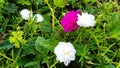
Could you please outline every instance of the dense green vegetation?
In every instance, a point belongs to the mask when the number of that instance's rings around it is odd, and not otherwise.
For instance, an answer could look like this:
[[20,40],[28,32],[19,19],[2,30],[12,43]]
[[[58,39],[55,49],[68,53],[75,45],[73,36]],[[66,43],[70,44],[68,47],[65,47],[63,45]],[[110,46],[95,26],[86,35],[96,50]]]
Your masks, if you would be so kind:
[[[0,68],[120,68],[120,6],[118,1],[116,0],[0,0]],[[82,12],[87,12],[94,15],[95,17],[96,22],[95,26],[91,27],[79,27],[78,29],[71,32],[64,32],[62,27],[60,23],[66,12],[70,11],[71,10],[78,10]],[[75,61],[72,61],[67,67],[62,63],[56,60],[56,56],[54,53],[54,48],[60,41],[67,42],[71,42],[75,48],[76,50],[76,55]],[[22,9],[28,9],[32,11],[34,16],[36,14],[41,14],[44,18],[45,19],[41,22],[37,23],[35,18],[34,22],[31,17],[29,20],[24,20],[20,14],[20,13]]]

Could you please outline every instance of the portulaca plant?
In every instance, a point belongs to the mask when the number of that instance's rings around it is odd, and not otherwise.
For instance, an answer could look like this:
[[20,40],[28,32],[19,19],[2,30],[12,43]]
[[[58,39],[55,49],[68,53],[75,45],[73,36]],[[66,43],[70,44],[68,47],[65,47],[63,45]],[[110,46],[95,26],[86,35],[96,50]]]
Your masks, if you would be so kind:
[[0,0],[0,68],[120,68],[120,15],[120,1],[118,0]]

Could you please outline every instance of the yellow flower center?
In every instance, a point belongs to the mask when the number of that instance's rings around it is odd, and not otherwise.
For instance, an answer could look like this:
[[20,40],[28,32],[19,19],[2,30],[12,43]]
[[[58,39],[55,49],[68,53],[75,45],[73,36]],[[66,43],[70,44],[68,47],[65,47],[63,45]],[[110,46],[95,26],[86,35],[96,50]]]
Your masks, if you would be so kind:
[[64,55],[68,55],[70,53],[68,52],[64,52]]

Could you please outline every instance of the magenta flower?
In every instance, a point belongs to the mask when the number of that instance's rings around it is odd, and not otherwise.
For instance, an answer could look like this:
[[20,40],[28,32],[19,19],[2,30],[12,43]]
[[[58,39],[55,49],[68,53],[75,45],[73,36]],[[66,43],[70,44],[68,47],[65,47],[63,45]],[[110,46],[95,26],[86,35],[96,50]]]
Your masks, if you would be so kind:
[[65,16],[61,19],[61,25],[63,26],[64,30],[64,32],[70,32],[77,29],[78,27],[77,22],[76,24],[77,20],[77,16],[78,18],[77,14],[81,13],[79,11],[75,11],[73,10],[68,12],[67,12]]

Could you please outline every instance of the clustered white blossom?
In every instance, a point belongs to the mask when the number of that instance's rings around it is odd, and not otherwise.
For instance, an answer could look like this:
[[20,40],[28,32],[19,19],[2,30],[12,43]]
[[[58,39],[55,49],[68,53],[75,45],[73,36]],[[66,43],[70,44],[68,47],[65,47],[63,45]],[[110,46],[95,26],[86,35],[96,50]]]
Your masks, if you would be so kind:
[[94,15],[90,14],[86,13],[88,12],[84,13],[82,12],[81,16],[80,14],[76,15],[78,16],[78,20],[77,23],[80,27],[81,26],[85,27],[94,26],[96,22],[94,19],[95,19]]
[[33,17],[33,12],[27,9],[23,9],[23,11],[22,9],[20,13],[22,17],[24,20],[28,20],[31,16],[32,17],[33,21],[36,16],[37,18],[37,22],[42,22],[44,18],[43,17],[43,16],[39,14],[35,14]]
[[72,44],[69,42],[65,43],[67,42],[59,42],[59,44],[54,48],[54,52],[57,57],[56,60],[59,60],[60,62],[64,62],[65,66],[69,66],[68,65],[70,62],[75,60],[75,55],[76,51]]

